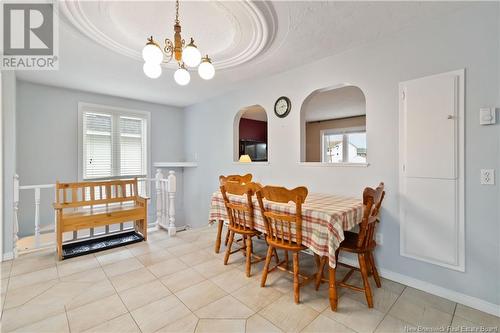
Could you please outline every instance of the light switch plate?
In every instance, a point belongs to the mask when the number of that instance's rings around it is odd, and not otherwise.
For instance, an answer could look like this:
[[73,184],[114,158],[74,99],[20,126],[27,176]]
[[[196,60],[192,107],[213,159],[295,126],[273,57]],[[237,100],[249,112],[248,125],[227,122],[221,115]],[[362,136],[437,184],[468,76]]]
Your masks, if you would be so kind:
[[496,122],[496,109],[494,108],[480,108],[480,125],[488,125],[495,124]]
[[494,169],[481,169],[481,184],[484,185],[494,185],[495,183],[495,178]]

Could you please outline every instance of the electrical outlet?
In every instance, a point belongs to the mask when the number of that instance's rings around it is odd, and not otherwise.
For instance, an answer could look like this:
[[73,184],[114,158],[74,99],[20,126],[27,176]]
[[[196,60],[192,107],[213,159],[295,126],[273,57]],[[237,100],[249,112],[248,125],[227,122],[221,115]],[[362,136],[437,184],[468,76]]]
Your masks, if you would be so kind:
[[481,169],[481,178],[480,180],[482,185],[494,185],[495,181],[495,178],[494,169]]
[[377,244],[378,245],[382,245],[383,243],[383,237],[381,233],[376,233],[375,240]]

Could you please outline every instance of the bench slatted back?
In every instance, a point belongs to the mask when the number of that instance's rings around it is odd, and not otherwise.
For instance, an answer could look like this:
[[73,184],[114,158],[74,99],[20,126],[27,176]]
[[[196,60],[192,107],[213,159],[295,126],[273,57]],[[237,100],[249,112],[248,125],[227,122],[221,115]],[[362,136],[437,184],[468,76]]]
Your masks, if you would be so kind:
[[101,181],[91,182],[92,181],[68,183],[56,183],[56,203],[68,208],[73,208],[77,207],[99,205],[113,203],[120,203],[133,201],[139,196],[138,189],[137,178],[132,179],[122,180]]

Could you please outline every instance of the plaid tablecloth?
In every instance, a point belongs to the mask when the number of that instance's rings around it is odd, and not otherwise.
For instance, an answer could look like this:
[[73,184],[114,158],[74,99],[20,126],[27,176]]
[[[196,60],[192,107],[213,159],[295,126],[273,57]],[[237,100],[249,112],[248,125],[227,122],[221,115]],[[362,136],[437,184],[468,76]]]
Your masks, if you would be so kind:
[[[344,230],[351,230],[361,222],[363,205],[360,199],[328,194],[310,193],[302,207],[302,244],[320,256],[328,256],[330,267],[336,267],[335,252],[344,238]],[[209,223],[221,220],[228,221],[227,213],[222,195],[220,191],[213,193],[209,215]],[[253,197],[255,228],[261,232],[265,232],[265,225],[259,208],[257,199]],[[295,208],[294,204],[282,204],[265,202],[266,208],[276,212],[284,212],[295,213]],[[246,203],[246,196],[229,195],[229,200],[233,202]]]

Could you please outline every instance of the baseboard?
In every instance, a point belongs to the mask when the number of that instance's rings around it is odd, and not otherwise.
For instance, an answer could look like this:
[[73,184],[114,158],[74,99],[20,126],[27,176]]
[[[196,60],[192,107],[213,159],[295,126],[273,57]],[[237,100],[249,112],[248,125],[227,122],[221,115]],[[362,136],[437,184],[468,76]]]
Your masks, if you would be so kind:
[[14,258],[13,253],[14,252],[7,252],[9,253],[4,253],[1,259],[3,261],[12,260]]
[[[424,281],[385,269],[378,269],[379,273],[382,277],[423,291],[470,307],[487,313],[495,316],[500,317],[500,305],[499,305],[485,301],[476,297],[471,296]],[[341,256],[338,261],[355,267],[359,267],[358,261],[344,256]]]

